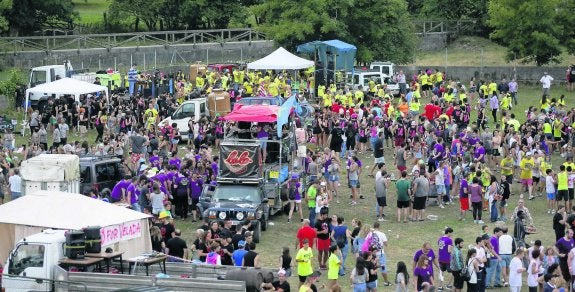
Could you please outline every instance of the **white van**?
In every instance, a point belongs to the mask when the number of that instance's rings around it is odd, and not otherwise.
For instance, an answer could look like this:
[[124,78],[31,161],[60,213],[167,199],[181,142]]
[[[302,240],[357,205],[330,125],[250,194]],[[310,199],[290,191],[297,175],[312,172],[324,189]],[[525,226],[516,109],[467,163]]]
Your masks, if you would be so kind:
[[197,98],[195,99],[187,100],[182,103],[171,116],[161,121],[159,124],[160,127],[166,124],[176,123],[181,135],[181,139],[187,141],[188,137],[188,123],[192,115],[197,123],[201,118],[205,116],[209,116],[209,112],[207,107],[206,98]]
[[346,75],[346,83],[349,87],[354,89],[358,89],[361,84],[362,90],[367,91],[369,88],[369,81],[374,81],[376,85],[379,84],[387,84],[387,89],[389,89],[391,94],[395,96],[399,94],[399,85],[395,82],[388,75],[375,71],[357,71],[353,73],[349,72]]

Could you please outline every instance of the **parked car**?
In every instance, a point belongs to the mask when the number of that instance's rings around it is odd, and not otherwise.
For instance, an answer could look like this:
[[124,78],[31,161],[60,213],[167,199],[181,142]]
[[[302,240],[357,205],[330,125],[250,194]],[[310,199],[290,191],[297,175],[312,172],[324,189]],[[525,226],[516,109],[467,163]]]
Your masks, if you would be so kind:
[[80,156],[80,183],[81,181],[80,189],[82,192],[86,192],[93,188],[101,191],[106,188],[111,190],[122,177],[121,166],[121,159],[114,156]]

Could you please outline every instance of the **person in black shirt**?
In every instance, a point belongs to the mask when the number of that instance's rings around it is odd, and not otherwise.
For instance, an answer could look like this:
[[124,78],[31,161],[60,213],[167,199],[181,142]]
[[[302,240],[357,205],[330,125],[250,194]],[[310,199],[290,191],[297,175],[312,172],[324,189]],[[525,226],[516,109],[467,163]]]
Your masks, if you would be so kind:
[[242,266],[247,267],[261,267],[260,263],[259,262],[259,254],[254,251],[256,247],[256,243],[251,243],[249,247],[249,251],[244,255],[243,262]]
[[366,283],[368,288],[373,289],[375,289],[377,285],[376,280],[377,282],[378,276],[378,260],[374,254],[378,252],[376,251],[375,251],[370,248],[370,252],[366,252],[362,254],[365,260],[365,267],[368,271],[368,280]]
[[373,145],[373,152],[375,160],[374,164],[369,175],[369,176],[373,176],[373,173],[377,165],[381,163],[385,163],[384,155],[383,136],[383,131],[380,131],[376,140],[374,144]]
[[334,151],[338,155],[341,151],[343,141],[342,137],[343,133],[343,131],[338,125],[333,127],[328,138],[328,141],[330,141],[329,146],[330,150]]
[[168,255],[172,257],[168,258],[170,262],[182,262],[183,260],[187,260],[188,256],[188,250],[187,243],[181,237],[181,231],[176,228],[174,237],[167,241],[166,246]]
[[556,241],[565,236],[565,228],[566,222],[565,218],[566,218],[565,206],[561,204],[557,206],[557,212],[554,214],[553,219],[553,228],[555,233]]
[[502,198],[500,202],[500,219],[505,220],[507,201],[509,199],[510,195],[510,185],[508,181],[507,180],[505,175],[501,175],[501,181],[500,181],[498,193],[502,195]]
[[273,291],[290,292],[290,286],[286,279],[287,279],[286,275],[286,271],[284,269],[280,269],[278,272],[278,281],[274,281],[273,283],[262,283],[261,286],[261,291],[269,292]]
[[152,250],[158,252],[163,252],[165,245],[164,241],[162,239],[160,228],[157,226],[152,226],[150,229],[151,240],[152,246]]
[[196,252],[197,251],[199,258],[200,262],[206,262],[206,258],[208,253],[208,248],[205,242],[206,238],[206,233],[203,229],[199,229],[195,232],[197,233],[197,237],[192,246],[192,252]]
[[318,251],[318,262],[321,269],[326,269],[327,267],[326,265],[329,254],[330,241],[331,227],[331,220],[328,216],[326,207],[320,210],[320,217],[316,221],[314,226],[316,230],[317,234],[317,245],[316,247]]
[[232,256],[234,249],[233,245],[231,244],[232,238],[226,235],[225,234],[220,242],[221,244],[221,264],[223,265],[227,265],[231,266],[233,265]]
[[160,215],[161,224],[160,227],[161,233],[165,243],[167,243],[170,239],[174,237],[175,233],[175,228],[173,224],[168,221],[170,219],[169,217],[169,213],[165,212],[160,213],[164,213]]

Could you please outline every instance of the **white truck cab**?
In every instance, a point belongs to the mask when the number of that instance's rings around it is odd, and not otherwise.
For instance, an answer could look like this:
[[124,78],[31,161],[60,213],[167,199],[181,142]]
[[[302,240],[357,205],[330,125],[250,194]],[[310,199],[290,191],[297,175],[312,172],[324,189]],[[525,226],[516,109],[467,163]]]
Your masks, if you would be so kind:
[[167,124],[170,125],[175,122],[181,134],[181,140],[188,140],[188,129],[189,131],[188,123],[192,116],[194,117],[194,121],[198,122],[201,118],[205,116],[209,116],[209,112],[207,107],[206,98],[198,98],[189,100],[183,102],[170,117],[168,117],[160,122],[159,125],[161,127]]
[[52,291],[51,281],[47,281],[27,279],[22,277],[44,279],[55,279],[54,269],[58,264],[59,260],[64,257],[64,252],[63,247],[66,240],[65,236],[66,230],[57,230],[47,229],[39,233],[26,237],[19,241],[11,252],[3,270],[2,287],[2,292],[45,291]]
[[373,71],[377,71],[386,75],[392,77],[395,75],[395,64],[391,62],[387,62],[375,61],[377,62],[372,62],[369,69]]
[[367,91],[369,88],[369,82],[374,81],[376,85],[381,84],[385,84],[388,86],[385,88],[389,89],[392,95],[399,95],[399,85],[395,82],[394,82],[390,76],[379,72],[374,70],[364,71],[358,70],[353,73],[349,72],[346,75],[346,84],[351,88],[355,90],[362,86],[362,90]]

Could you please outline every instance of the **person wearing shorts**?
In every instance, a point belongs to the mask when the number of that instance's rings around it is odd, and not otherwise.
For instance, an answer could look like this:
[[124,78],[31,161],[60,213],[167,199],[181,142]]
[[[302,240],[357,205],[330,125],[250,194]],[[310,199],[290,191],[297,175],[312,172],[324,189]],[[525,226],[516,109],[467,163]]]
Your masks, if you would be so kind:
[[464,216],[467,210],[468,212],[469,208],[469,203],[468,190],[469,186],[467,181],[466,178],[462,178],[460,182],[459,195],[460,212],[460,216],[459,220],[461,221],[464,220]]

